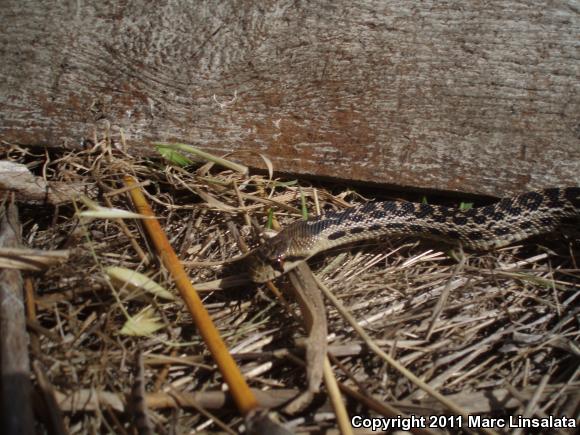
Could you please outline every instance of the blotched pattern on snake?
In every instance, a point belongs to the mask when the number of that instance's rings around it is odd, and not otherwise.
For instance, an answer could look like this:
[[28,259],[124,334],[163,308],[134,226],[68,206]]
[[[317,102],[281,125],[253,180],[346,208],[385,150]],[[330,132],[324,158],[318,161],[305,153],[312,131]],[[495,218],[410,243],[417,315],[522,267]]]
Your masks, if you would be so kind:
[[580,216],[580,187],[542,189],[503,199],[491,205],[463,210],[457,208],[400,201],[371,202],[339,212],[331,212],[311,220],[295,222],[252,252],[247,258],[250,278],[259,283],[274,279],[291,270],[303,261],[322,251],[352,242],[390,236],[404,235],[433,238],[460,245],[466,249],[484,250],[502,247],[532,236],[554,231],[569,220],[577,220]]

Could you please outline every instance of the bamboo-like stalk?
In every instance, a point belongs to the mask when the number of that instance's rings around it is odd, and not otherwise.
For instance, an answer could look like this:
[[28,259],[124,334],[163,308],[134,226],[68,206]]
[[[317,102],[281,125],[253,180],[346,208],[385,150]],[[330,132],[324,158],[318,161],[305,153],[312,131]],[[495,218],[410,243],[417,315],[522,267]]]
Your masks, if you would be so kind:
[[[234,400],[242,415],[246,415],[258,407],[258,402],[242,375],[239,368],[233,359],[212,320],[204,306],[197,292],[191,283],[180,261],[171,246],[157,219],[143,219],[143,223],[163,263],[171,274],[183,298],[202,337],[209,349],[229,387]],[[141,190],[136,185],[136,181],[132,176],[126,175],[124,179],[126,185],[131,188],[130,193],[137,211],[142,215],[154,217],[154,214]]]

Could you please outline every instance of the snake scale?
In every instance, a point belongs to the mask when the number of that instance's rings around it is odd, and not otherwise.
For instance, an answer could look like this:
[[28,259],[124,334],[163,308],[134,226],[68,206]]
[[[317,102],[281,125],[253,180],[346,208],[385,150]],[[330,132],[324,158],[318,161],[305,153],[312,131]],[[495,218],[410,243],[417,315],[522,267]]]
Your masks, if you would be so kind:
[[502,247],[529,237],[554,231],[569,220],[576,221],[580,216],[580,186],[533,191],[502,199],[491,205],[462,210],[457,208],[400,201],[370,202],[338,212],[330,212],[311,220],[298,221],[290,225],[250,253],[247,260],[250,277],[254,282],[260,283],[277,278],[296,267],[299,263],[325,250],[353,242],[383,237],[404,235],[433,238],[474,250],[485,250]]

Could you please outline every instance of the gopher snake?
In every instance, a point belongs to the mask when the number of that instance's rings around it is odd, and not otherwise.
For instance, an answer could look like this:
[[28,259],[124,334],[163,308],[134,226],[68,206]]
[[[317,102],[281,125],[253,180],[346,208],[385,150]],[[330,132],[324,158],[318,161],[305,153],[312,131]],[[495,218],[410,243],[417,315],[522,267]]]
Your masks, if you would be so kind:
[[529,192],[513,197],[505,198],[491,205],[464,210],[448,207],[400,201],[372,202],[339,212],[331,212],[312,220],[294,222],[247,256],[250,276],[254,282],[261,283],[278,277],[291,270],[303,261],[322,251],[352,242],[388,236],[408,235],[433,238],[461,245],[467,249],[484,250],[505,246],[531,236],[554,231],[569,219],[577,219],[580,215],[580,187],[554,188]]

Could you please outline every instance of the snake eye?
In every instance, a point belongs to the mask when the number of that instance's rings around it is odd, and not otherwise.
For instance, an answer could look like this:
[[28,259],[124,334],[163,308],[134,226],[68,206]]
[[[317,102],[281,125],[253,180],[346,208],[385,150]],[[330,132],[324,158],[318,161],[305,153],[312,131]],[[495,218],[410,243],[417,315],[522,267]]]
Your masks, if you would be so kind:
[[275,259],[273,262],[273,267],[279,271],[284,273],[284,269],[285,257],[283,254],[279,254]]

